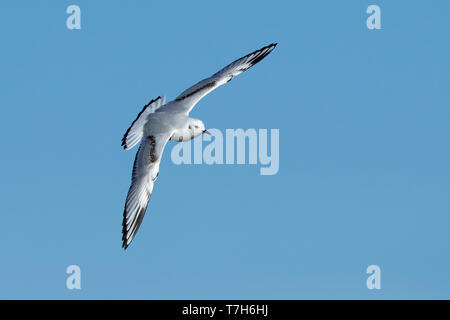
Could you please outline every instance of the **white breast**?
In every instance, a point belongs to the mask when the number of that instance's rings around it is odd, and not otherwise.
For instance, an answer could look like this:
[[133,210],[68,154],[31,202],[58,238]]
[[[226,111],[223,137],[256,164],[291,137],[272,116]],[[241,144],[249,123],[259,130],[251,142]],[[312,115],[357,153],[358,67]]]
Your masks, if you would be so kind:
[[193,131],[189,129],[182,129],[174,132],[174,133],[170,139],[171,140],[180,142],[184,141],[188,141],[194,138],[193,135]]
[[181,142],[188,141],[202,134],[202,130],[198,129],[178,129],[180,130],[176,130],[170,139],[170,140],[175,141]]

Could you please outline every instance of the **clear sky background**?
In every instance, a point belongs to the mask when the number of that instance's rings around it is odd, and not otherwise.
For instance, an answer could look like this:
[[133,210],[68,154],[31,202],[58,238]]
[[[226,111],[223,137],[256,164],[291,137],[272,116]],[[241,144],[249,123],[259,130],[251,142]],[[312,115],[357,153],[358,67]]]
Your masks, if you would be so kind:
[[[0,298],[79,299],[371,299],[450,298],[450,197],[449,100],[450,68],[449,22],[450,1],[180,1],[8,1],[0,2],[0,88],[2,153],[1,166]],[[280,44],[264,61],[204,98],[191,115],[202,119],[208,128],[280,128],[280,170],[276,176],[260,176],[258,165],[174,165],[169,158],[174,141],[166,148],[149,209],[134,242],[125,253],[121,247],[122,212],[136,149],[125,151],[119,146],[122,135],[145,103],[163,93],[172,100],[187,87],[219,70],[231,61],[274,41]],[[366,29],[366,7],[372,3],[381,6],[382,31]],[[66,289],[66,267],[73,264],[81,266],[82,290]],[[73,3],[81,6],[81,30],[66,29],[66,8]],[[373,264],[381,267],[381,290],[366,289],[366,267]]]

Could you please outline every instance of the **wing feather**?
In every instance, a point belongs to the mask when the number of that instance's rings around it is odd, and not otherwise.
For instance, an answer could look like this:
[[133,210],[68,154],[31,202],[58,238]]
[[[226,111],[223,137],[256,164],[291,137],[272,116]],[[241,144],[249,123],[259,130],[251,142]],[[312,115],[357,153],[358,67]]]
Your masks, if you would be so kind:
[[149,114],[153,113],[162,106],[164,105],[165,100],[165,96],[162,97],[158,96],[157,98],[152,100],[147,104],[143,108],[131,125],[127,130],[122,139],[122,145],[124,149],[128,150],[135,146],[135,145],[141,141],[143,135],[144,127],[146,123]]
[[180,94],[174,101],[178,108],[184,109],[185,113],[189,113],[198,102],[202,98],[210,92],[220,86],[232,80],[234,77],[247,70],[263,59],[276,47],[277,43],[273,43],[236,60],[211,76],[197,83]]
[[135,158],[132,174],[132,181],[127,196],[123,215],[122,232],[122,247],[126,250],[134,238],[143,220],[153,189],[154,183],[158,176],[161,157],[165,146],[172,133],[152,135],[143,138]]

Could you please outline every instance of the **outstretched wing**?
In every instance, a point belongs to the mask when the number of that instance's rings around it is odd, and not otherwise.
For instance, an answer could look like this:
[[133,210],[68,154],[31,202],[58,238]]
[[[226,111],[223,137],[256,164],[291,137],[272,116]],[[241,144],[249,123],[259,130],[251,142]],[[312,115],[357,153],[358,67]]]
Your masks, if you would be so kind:
[[127,130],[122,139],[122,145],[124,149],[128,150],[135,146],[142,138],[143,134],[143,130],[147,120],[148,115],[154,112],[159,108],[165,103],[165,96],[161,97],[160,96],[152,100],[146,105],[144,107],[132,124]]
[[163,150],[172,133],[166,133],[164,134],[150,135],[143,138],[135,158],[132,174],[132,182],[127,195],[123,217],[122,240],[123,242],[122,247],[126,250],[133,239],[141,224],[147,208],[153,189],[154,183],[158,176],[160,162]]
[[233,62],[210,77],[199,82],[182,93],[173,102],[177,103],[177,107],[183,109],[187,112],[188,114],[201,98],[216,88],[228,82],[241,73],[245,71],[263,59],[276,47],[277,43],[275,43],[264,47],[249,54]]

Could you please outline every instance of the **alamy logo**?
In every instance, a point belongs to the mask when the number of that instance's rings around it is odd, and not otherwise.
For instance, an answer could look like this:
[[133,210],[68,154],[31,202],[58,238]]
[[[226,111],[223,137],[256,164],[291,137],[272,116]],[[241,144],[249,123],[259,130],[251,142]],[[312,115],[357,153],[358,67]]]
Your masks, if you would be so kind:
[[[269,146],[268,129],[248,129],[244,131],[243,129],[226,129],[225,134],[225,144],[224,141],[224,136],[220,130],[216,129],[208,129],[211,135],[203,135],[190,141],[177,143],[173,148],[171,152],[171,159],[174,164],[206,164],[210,165],[215,164],[245,164],[258,165],[258,161],[261,166],[260,171],[260,175],[274,175],[278,173],[279,167],[279,129],[270,129],[270,148]],[[204,147],[203,142],[209,143]]]
[[366,23],[368,29],[371,30],[377,29],[377,30],[381,29],[381,10],[379,6],[375,5],[371,5],[367,7],[366,13],[371,15],[367,18]]
[[71,265],[67,267],[66,272],[66,273],[71,275],[66,279],[66,285],[67,289],[71,290],[76,289],[80,290],[81,288],[81,270],[79,266],[77,265]]
[[371,274],[367,279],[366,284],[367,288],[371,290],[374,289],[381,289],[381,270],[379,266],[377,265],[369,265],[366,270],[367,274]]
[[71,5],[67,7],[66,12],[66,13],[71,15],[66,19],[66,25],[69,30],[77,29],[81,29],[81,10],[79,6],[75,5]]

